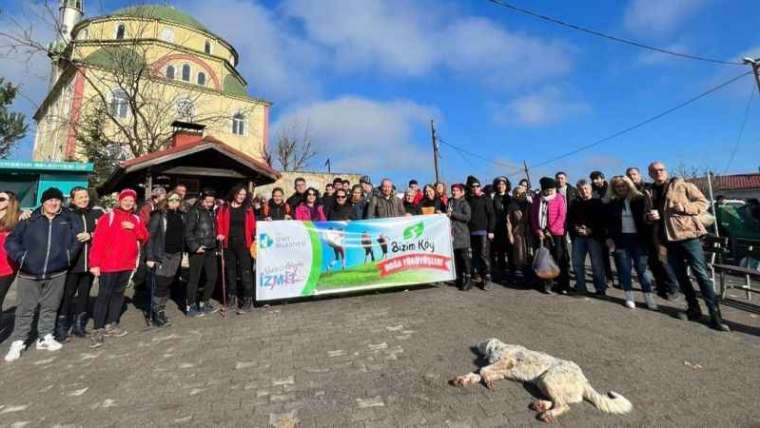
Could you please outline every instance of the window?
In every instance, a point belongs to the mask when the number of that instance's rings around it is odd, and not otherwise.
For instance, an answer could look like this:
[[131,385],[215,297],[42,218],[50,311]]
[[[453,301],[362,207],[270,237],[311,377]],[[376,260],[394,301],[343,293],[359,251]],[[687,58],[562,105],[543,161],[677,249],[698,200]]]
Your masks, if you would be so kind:
[[121,118],[127,118],[129,111],[129,106],[127,94],[122,90],[119,89],[112,92],[112,96],[110,108],[111,113],[114,117]]
[[186,64],[185,63],[182,67],[182,80],[188,82],[190,81],[191,73],[191,69],[190,65]]
[[114,37],[118,40],[123,40],[125,37],[126,29],[124,24],[122,23],[121,23],[117,25],[116,36]]
[[246,120],[245,116],[241,113],[236,113],[232,119],[232,133],[236,135],[245,135],[246,129]]
[[174,34],[172,29],[167,27],[163,29],[161,33],[161,39],[167,42],[172,43],[174,42]]
[[175,68],[173,65],[169,65],[166,70],[166,78],[171,79],[175,79]]
[[207,40],[206,42],[205,40],[204,51],[205,53],[210,55],[212,52],[212,47],[211,42]]
[[201,72],[199,72],[197,76],[197,84],[201,86],[205,86],[206,82],[206,77],[205,73]]
[[188,99],[182,99],[177,102],[177,113],[180,119],[192,119],[194,115],[195,111],[193,102]]

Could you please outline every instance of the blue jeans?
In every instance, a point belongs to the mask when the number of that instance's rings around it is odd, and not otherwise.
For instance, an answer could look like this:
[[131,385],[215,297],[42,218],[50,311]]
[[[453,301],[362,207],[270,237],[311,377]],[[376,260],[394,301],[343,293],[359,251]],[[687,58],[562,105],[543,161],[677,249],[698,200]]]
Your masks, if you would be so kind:
[[576,282],[575,287],[577,291],[583,292],[587,291],[586,285],[585,270],[586,256],[590,254],[594,287],[596,291],[604,291],[607,285],[606,283],[605,270],[601,243],[594,238],[578,236],[572,242],[572,260],[575,273]]
[[648,293],[652,291],[652,279],[651,275],[647,270],[647,265],[648,255],[647,251],[642,245],[636,234],[622,234],[615,242],[615,256],[618,273],[619,282],[625,291],[632,291],[632,279],[631,270],[635,269],[643,292]]
[[687,267],[691,268],[692,273],[696,278],[701,292],[710,313],[717,311],[717,298],[714,289],[712,280],[708,274],[702,245],[699,239],[694,238],[680,241],[667,242],[668,258],[668,262],[673,270],[678,281],[680,287],[687,301],[689,309],[699,308],[696,292],[689,278],[687,271]]

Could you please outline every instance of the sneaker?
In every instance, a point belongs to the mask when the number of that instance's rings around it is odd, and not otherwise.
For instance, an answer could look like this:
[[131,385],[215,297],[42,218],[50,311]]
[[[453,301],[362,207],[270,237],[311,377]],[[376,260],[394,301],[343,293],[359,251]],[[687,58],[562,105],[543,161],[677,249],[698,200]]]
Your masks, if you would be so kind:
[[93,349],[101,347],[104,343],[104,330],[102,329],[95,329],[90,336],[91,341],[90,348]]
[[118,324],[106,324],[104,331],[104,336],[109,337],[125,337],[129,332],[119,327]]
[[631,300],[626,300],[625,302],[625,306],[630,309],[635,309],[636,307],[635,302]]
[[200,310],[207,315],[215,313],[219,311],[219,310],[220,309],[213,305],[210,301],[205,301],[207,302],[201,302]]
[[20,358],[22,351],[24,351],[26,347],[23,341],[17,340],[12,342],[8,352],[4,358],[6,362],[12,362],[17,360]]
[[64,346],[54,338],[52,334],[48,334],[43,338],[37,340],[36,345],[36,350],[58,351]]
[[658,310],[658,307],[654,299],[653,293],[644,293],[645,302],[649,310]]
[[188,306],[185,315],[188,317],[193,318],[202,317],[206,315],[206,313],[202,310],[197,307],[197,305],[190,305],[192,306]]

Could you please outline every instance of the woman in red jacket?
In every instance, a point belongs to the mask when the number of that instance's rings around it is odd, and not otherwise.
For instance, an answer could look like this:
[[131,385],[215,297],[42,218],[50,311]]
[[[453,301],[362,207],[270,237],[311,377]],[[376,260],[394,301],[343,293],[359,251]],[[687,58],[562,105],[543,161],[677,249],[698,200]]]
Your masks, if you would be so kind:
[[[227,309],[235,310],[239,315],[253,311],[253,303],[254,289],[252,268],[253,262],[250,249],[254,243],[256,218],[250,200],[248,193],[244,186],[238,185],[231,190],[227,203],[217,210],[217,239],[222,241],[222,249],[224,260],[226,264],[227,294]],[[238,301],[239,295],[237,281],[238,276],[241,280],[242,286],[242,295],[239,303]]]
[[15,266],[8,257],[5,248],[5,240],[19,221],[19,203],[14,193],[9,191],[2,191],[0,194],[0,314],[2,314],[2,306],[6,295],[15,278]]
[[101,216],[97,223],[90,254],[90,272],[99,279],[99,289],[94,308],[94,328],[91,348],[102,347],[104,337],[122,337],[128,333],[119,327],[118,323],[124,300],[124,292],[132,271],[136,268],[140,247],[148,238],[148,231],[139,216],[134,213],[136,202],[136,192],[130,188],[120,191],[118,198],[118,206],[109,213]]

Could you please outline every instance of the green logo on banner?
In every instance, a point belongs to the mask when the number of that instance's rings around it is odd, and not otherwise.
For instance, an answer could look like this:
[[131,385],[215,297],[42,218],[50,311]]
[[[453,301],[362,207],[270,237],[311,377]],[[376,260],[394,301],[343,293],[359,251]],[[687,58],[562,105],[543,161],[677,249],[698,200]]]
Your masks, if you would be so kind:
[[418,238],[423,234],[424,230],[424,224],[425,223],[421,222],[417,224],[407,227],[404,231],[403,235],[404,239],[408,240]]

